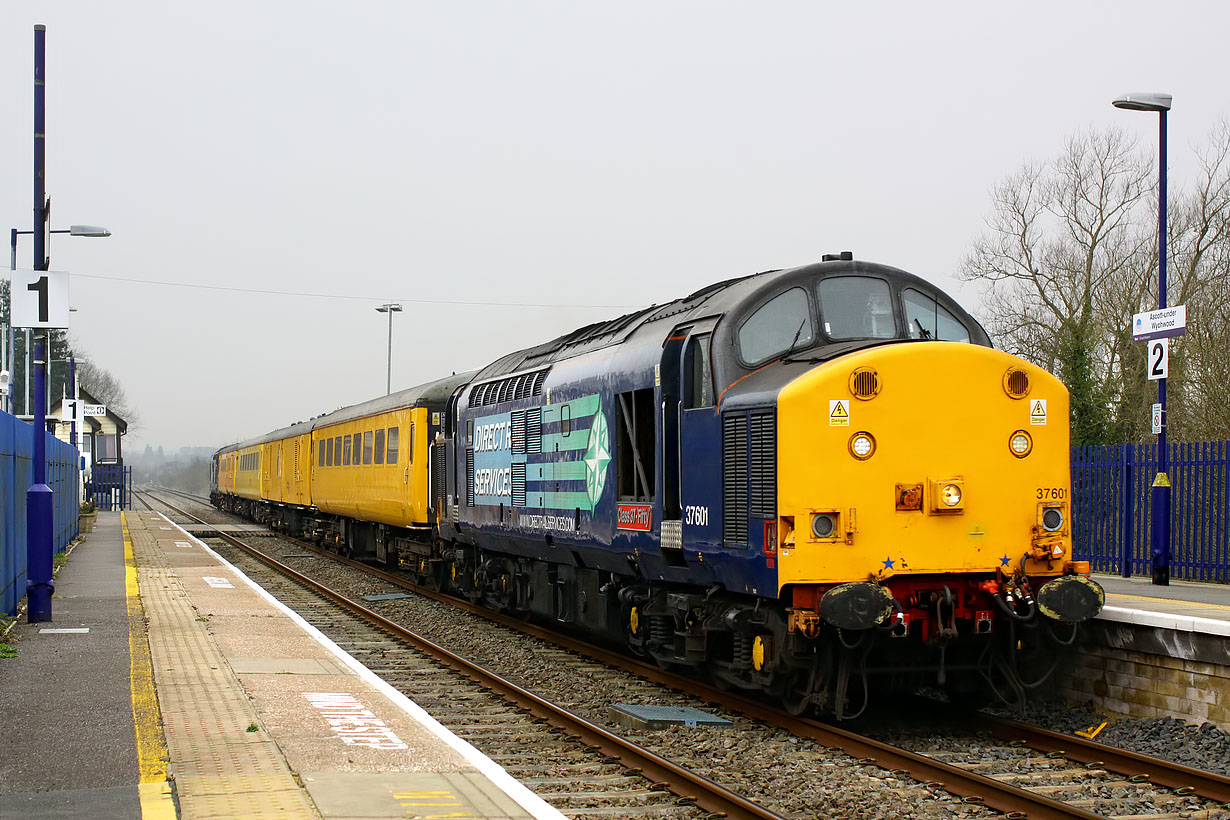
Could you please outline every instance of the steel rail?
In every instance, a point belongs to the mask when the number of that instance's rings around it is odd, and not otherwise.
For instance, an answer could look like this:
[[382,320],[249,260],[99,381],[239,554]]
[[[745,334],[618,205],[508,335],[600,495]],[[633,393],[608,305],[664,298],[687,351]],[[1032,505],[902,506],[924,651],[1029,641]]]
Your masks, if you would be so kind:
[[[476,681],[538,718],[610,756],[617,758],[624,766],[639,772],[653,782],[661,783],[681,798],[715,814],[739,820],[787,820],[780,815],[723,787],[701,775],[684,768],[520,687],[496,674],[393,622],[221,531],[216,531],[219,537],[294,581],[309,588],[355,615],[407,642],[449,668]],[[159,498],[160,503],[176,513],[206,526],[212,525]]]
[[1112,747],[1079,737],[1070,736],[1006,719],[987,715],[979,715],[975,718],[977,726],[987,728],[997,737],[1028,746],[1034,749],[1089,765],[1096,765],[1111,771],[1172,789],[1181,795],[1193,795],[1230,806],[1230,777]]

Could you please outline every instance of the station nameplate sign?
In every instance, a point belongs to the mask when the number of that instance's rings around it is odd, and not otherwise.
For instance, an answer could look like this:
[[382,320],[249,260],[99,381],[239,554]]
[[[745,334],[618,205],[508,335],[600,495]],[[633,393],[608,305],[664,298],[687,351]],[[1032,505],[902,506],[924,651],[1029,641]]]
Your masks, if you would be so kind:
[[1141,341],[1159,338],[1180,336],[1185,333],[1186,315],[1185,304],[1144,313],[1135,314],[1132,321],[1133,341]]

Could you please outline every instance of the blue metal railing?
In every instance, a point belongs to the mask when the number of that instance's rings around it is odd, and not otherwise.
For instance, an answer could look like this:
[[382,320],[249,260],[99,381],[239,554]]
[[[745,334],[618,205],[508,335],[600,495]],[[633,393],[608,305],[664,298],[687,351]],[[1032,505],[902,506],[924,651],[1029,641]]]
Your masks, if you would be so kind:
[[[32,478],[33,426],[0,411],[0,613],[15,615],[18,603],[26,592],[26,497]],[[47,433],[46,437],[47,467],[47,482],[53,492],[53,548],[60,553],[78,533],[79,500],[79,456],[76,449]]]
[[[1072,447],[1073,519],[1074,552],[1077,559],[1090,561],[1093,570],[1126,576],[1151,573],[1149,491],[1159,467],[1157,445],[1123,445]],[[1170,444],[1168,477],[1172,485],[1171,547],[1171,578],[1230,583],[1230,441]]]

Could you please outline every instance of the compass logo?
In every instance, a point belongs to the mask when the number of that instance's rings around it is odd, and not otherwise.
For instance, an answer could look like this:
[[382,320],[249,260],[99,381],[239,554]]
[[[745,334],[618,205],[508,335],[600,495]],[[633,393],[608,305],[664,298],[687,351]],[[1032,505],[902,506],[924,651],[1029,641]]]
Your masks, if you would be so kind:
[[596,507],[604,489],[608,465],[611,460],[608,429],[604,413],[599,409],[594,415],[585,456],[586,470],[586,489],[592,507]]

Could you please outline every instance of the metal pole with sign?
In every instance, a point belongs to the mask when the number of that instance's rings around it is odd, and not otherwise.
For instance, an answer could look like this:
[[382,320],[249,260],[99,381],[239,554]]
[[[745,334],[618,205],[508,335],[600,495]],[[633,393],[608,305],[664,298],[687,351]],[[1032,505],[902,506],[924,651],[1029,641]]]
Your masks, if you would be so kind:
[[[1151,491],[1151,553],[1152,583],[1156,585],[1169,585],[1171,553],[1171,485],[1168,476],[1168,452],[1166,438],[1166,378],[1158,377],[1158,404],[1160,408],[1160,430],[1158,434],[1158,470]],[[1167,310],[1166,256],[1167,246],[1167,113],[1171,109],[1173,100],[1170,94],[1148,92],[1124,94],[1112,102],[1115,107],[1126,110],[1156,112],[1159,116],[1159,147],[1160,161],[1159,190],[1159,278],[1158,282],[1159,314]]]

